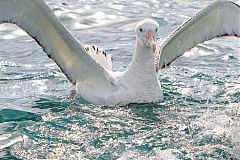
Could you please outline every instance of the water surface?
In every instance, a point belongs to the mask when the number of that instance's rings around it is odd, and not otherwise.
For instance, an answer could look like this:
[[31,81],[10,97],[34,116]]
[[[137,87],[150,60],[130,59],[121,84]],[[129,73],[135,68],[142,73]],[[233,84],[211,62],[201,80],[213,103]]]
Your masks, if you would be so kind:
[[[13,25],[0,25],[0,159],[118,159],[122,160],[129,159],[167,159],[171,160],[178,159],[186,160],[195,159],[230,159],[235,160],[240,159],[240,56],[240,40],[232,37],[215,39],[199,45],[172,64],[170,68],[162,70],[159,77],[164,91],[164,102],[152,104],[134,104],[118,107],[96,106],[88,103],[79,97],[70,98],[70,92],[74,88],[52,60],[48,58],[35,41],[28,36],[25,32]],[[62,1],[58,0],[46,0],[49,6],[76,38],[84,44],[92,44],[100,46],[113,56],[113,70],[123,70],[130,64],[135,43],[135,36],[134,29],[137,22],[145,18],[154,18],[160,25],[159,44],[176,28],[207,5],[213,2],[212,0],[203,1],[157,0],[150,1],[146,0],[135,2],[120,0],[113,1],[77,0]]]

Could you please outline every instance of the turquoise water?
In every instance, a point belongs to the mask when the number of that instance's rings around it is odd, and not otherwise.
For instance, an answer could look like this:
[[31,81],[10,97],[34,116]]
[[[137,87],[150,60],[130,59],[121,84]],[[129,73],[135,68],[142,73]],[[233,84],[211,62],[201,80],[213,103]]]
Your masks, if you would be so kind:
[[[112,107],[104,106],[95,106],[86,102],[80,97],[70,98],[70,93],[74,88],[55,64],[25,32],[13,25],[0,25],[0,159],[118,159],[122,160],[129,159],[167,159],[171,160],[212,159],[227,159],[235,160],[240,159],[240,56],[240,40],[232,37],[213,40],[197,46],[178,60],[169,68],[162,70],[159,77],[164,91],[164,102],[152,104],[132,104],[125,106]],[[131,60],[135,42],[134,28],[137,22],[148,16],[160,23],[160,35],[159,44],[178,26],[212,1],[188,0],[183,2],[178,0],[170,1],[142,1],[133,3],[129,1],[83,1],[71,0],[67,1],[49,0],[47,2],[61,20],[73,34],[84,44],[94,44],[103,48],[113,56],[113,64],[114,70],[124,70]]]

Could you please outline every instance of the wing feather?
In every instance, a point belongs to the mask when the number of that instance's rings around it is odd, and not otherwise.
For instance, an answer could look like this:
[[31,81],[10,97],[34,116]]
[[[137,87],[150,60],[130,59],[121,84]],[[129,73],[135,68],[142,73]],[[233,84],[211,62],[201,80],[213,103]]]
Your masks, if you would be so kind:
[[161,69],[169,65],[176,59],[182,55],[187,51],[193,48],[199,43],[218,37],[227,36],[240,36],[240,6],[232,2],[226,1],[217,1],[207,7],[201,11],[196,15],[182,25],[171,34],[163,44],[161,47],[160,54],[159,63],[157,66],[157,70]]
[[111,55],[106,53],[107,52],[102,49],[103,48],[96,47],[98,46],[85,45],[84,47],[85,49],[92,58],[94,58],[100,65],[106,69],[110,70],[111,72],[112,70],[112,59]]
[[43,0],[0,0],[0,23],[14,23],[20,27],[28,33],[31,37],[35,39],[38,44],[42,47],[49,57],[53,59],[72,83],[88,81],[88,83],[96,83],[96,80],[100,84],[106,87],[113,84],[109,83],[111,78],[104,68],[99,65],[86,51],[82,45],[78,42],[53,13],[51,10]]

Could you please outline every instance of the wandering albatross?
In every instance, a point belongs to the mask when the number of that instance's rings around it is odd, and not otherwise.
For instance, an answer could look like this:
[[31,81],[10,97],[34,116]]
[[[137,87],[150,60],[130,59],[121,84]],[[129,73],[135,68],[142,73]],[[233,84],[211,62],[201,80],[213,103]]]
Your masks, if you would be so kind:
[[83,46],[65,27],[54,14],[43,0],[0,0],[0,23],[13,23],[25,30],[43,49],[49,57],[53,59],[70,81],[77,86],[77,93],[83,98],[93,104],[114,105],[133,103],[143,103],[158,102],[163,100],[163,95],[160,83],[158,79],[158,71],[171,63],[177,58],[198,44],[216,37],[229,36],[240,36],[240,8],[237,4],[227,1],[218,1],[213,3],[205,8],[189,20],[183,24],[168,37],[161,47],[155,44],[155,40],[159,26],[153,19],[146,19],[138,23],[136,27],[136,45],[133,57],[129,67],[123,72],[112,72],[111,67],[112,63],[111,58],[105,51],[94,46]]

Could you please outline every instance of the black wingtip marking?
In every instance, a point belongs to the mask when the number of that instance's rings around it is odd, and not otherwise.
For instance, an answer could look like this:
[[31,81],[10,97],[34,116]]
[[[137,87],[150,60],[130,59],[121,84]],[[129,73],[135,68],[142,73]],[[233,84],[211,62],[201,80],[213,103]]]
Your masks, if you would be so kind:
[[88,51],[89,51],[89,47],[86,47],[85,50]]
[[95,51],[95,46],[93,46],[92,47]]
[[238,4],[231,1],[227,1],[235,5],[240,8],[240,4],[239,6]]
[[48,57],[52,59],[52,56],[49,54],[47,54]]
[[8,23],[9,24],[14,24],[18,25],[16,23],[8,21],[2,20],[4,21],[0,21],[0,24]]
[[103,53],[105,56],[106,58],[106,52],[104,50]]
[[69,5],[67,3],[63,2],[62,5],[66,5],[64,6]]

